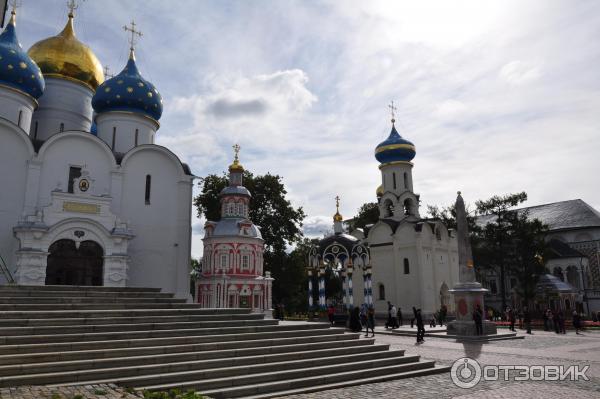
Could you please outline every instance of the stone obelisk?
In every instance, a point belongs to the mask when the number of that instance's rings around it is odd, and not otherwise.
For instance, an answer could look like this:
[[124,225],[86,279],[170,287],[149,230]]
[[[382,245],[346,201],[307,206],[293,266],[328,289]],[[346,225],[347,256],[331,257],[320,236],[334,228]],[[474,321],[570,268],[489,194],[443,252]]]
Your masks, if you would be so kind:
[[[473,314],[478,304],[484,313],[483,317],[485,320],[484,294],[487,290],[480,283],[476,281],[467,221],[466,211],[464,201],[459,191],[455,206],[457,226],[457,233],[459,264],[459,281],[450,292],[454,295],[456,314],[456,320],[448,323],[447,332],[450,335],[465,336],[475,336],[476,332],[475,323],[473,319]],[[491,321],[483,320],[483,331],[484,335],[495,334],[497,333],[496,325]]]

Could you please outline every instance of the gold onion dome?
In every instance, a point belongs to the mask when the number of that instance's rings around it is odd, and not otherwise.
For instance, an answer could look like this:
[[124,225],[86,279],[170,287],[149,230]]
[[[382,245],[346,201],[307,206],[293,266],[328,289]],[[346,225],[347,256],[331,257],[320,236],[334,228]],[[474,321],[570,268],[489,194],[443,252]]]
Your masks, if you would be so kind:
[[343,217],[342,216],[339,212],[339,211],[335,213],[333,217],[334,222],[341,222],[343,221]]
[[75,36],[73,24],[73,14],[69,13],[67,22],[63,30],[57,35],[40,41],[36,43],[29,49],[28,54],[37,64],[45,77],[56,77],[75,81],[83,84],[94,90],[104,81],[104,75],[102,66],[98,59],[89,47],[79,41]]
[[383,185],[380,185],[376,190],[376,196],[378,197],[382,197],[384,193],[384,190]]

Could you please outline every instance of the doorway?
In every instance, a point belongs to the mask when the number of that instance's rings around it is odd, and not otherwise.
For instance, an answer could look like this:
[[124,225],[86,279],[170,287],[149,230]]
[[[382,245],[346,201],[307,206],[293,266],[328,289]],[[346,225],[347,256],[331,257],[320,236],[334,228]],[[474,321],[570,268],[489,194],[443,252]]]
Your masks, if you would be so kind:
[[99,286],[103,285],[103,249],[99,244],[93,241],[82,241],[78,249],[74,240],[62,239],[55,242],[50,246],[47,261],[46,278],[45,285],[68,285]]

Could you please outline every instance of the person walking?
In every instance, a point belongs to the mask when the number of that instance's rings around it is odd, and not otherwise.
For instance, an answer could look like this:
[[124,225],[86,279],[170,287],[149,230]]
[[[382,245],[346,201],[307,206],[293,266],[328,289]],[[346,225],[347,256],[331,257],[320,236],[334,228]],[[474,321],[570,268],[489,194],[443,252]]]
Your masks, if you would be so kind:
[[483,330],[482,326],[483,320],[483,313],[479,303],[473,313],[473,319],[475,323],[476,331],[476,335],[483,335]]
[[563,313],[562,310],[559,310],[558,312],[558,316],[559,332],[562,334],[566,334],[565,323],[565,318]]
[[572,316],[572,323],[574,328],[577,335],[580,335],[579,331],[581,328],[581,318],[577,311],[575,310],[574,309]]
[[412,307],[413,313],[413,318],[411,320],[411,328],[413,328],[415,320],[416,320],[417,315],[417,311],[415,307],[414,306]]
[[514,332],[516,332],[515,327],[516,317],[513,309],[509,307],[507,313],[507,317],[510,324],[510,325],[509,329]]
[[531,335],[531,315],[529,310],[528,307],[524,307],[523,310],[523,318],[526,330],[526,333]]
[[388,309],[388,315],[385,327],[387,329],[392,327],[392,305],[390,301],[387,301]]
[[334,321],[335,309],[333,305],[334,304],[330,304],[327,310],[329,322],[330,322],[331,326],[334,326]]
[[375,323],[374,314],[375,314],[374,310],[373,305],[370,305],[367,312],[367,324],[365,337],[368,337],[368,333],[369,329],[370,328],[372,332],[372,337],[374,337],[374,329]]
[[350,312],[350,316],[349,327],[352,332],[359,332],[362,330],[362,326],[360,322],[360,318],[359,314],[360,310],[358,307],[354,307]]
[[367,314],[368,310],[366,305],[364,302],[361,306],[360,311],[360,315],[359,313],[361,325],[364,328],[368,327],[367,326]]
[[424,342],[424,338],[425,330],[422,317],[421,310],[422,309],[419,309],[415,310],[415,319],[417,327],[417,342],[418,344]]
[[402,312],[400,307],[398,307],[397,314],[397,318],[399,326],[402,326],[403,324],[403,317]]
[[556,335],[560,333],[560,324],[558,312],[557,310],[553,310],[552,312],[553,324]]
[[397,319],[397,310],[394,304],[390,310],[391,322],[391,326],[390,324],[391,329],[395,329],[399,327]]
[[440,326],[443,326],[445,324],[447,315],[447,309],[446,305],[442,305],[439,312],[439,320]]
[[547,330],[545,327],[545,331],[550,331],[550,329],[554,328],[554,321],[552,309],[548,308],[547,309],[545,312],[547,323]]

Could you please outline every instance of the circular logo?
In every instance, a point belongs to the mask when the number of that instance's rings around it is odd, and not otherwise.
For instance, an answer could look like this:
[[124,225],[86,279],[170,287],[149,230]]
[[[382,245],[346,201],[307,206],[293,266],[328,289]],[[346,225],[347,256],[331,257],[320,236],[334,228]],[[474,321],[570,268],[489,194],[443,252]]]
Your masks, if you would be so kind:
[[79,182],[79,187],[80,191],[85,192],[89,189],[89,181],[86,179],[81,179]]
[[477,385],[481,379],[482,375],[482,371],[481,367],[477,361],[473,359],[465,357],[459,359],[454,362],[450,371],[452,380],[455,385],[461,388],[471,388]]

